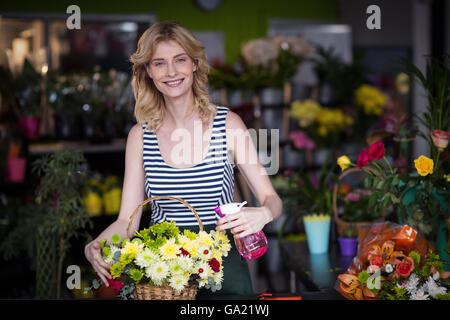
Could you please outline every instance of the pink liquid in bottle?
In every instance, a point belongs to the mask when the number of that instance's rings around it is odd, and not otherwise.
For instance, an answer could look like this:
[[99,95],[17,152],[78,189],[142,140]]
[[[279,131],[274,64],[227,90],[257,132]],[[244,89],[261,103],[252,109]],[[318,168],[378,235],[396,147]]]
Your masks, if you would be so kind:
[[[262,256],[267,250],[268,246],[268,242],[266,237],[263,231],[260,231],[253,234],[235,240],[236,247],[241,256],[242,256],[246,259],[256,259]],[[219,214],[220,217],[239,212],[241,207],[246,204],[246,200],[242,203],[231,203],[220,206],[215,208],[215,212]]]

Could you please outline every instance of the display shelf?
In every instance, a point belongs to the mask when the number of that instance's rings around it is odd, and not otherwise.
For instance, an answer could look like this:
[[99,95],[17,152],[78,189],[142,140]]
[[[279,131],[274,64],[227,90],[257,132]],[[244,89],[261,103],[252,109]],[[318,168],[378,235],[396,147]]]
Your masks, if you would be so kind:
[[67,141],[45,142],[36,142],[30,143],[28,149],[29,155],[33,156],[37,156],[58,151],[68,149],[77,150],[81,151],[85,153],[106,153],[125,152],[126,139],[124,137],[119,139],[114,139],[109,143],[93,143],[89,141],[84,140],[76,141]]

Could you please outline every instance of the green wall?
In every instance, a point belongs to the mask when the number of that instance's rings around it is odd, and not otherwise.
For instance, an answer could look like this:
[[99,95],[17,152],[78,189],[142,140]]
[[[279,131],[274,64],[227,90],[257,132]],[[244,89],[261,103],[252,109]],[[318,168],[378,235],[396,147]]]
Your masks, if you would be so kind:
[[0,12],[58,12],[65,13],[67,6],[74,4],[79,5],[81,12],[118,14],[145,13],[151,11],[155,12],[158,20],[175,20],[181,23],[193,31],[216,30],[224,32],[227,62],[233,62],[239,57],[240,43],[251,39],[266,36],[268,20],[274,18],[339,21],[339,8],[337,0],[223,0],[219,7],[211,12],[206,12],[197,7],[195,0],[161,0],[157,1],[149,0],[145,1],[93,0],[65,0],[50,2],[31,0],[17,0],[15,1],[4,1],[0,6]]

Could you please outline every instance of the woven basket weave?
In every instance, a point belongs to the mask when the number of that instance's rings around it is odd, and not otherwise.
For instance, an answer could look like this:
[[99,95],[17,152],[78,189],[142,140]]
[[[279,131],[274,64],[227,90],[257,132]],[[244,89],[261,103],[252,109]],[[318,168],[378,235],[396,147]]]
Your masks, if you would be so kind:
[[[196,282],[190,281],[191,284],[180,292],[175,291],[173,288],[167,285],[161,286],[156,286],[149,284],[137,284],[133,293],[134,299],[137,300],[195,300],[198,289]],[[151,201],[161,199],[171,199],[180,202],[190,209],[198,221],[200,231],[203,231],[203,224],[196,210],[188,203],[182,199],[170,196],[155,196],[147,199],[138,206],[130,217],[129,223],[127,229],[127,235],[129,239],[130,237],[129,233],[133,218],[140,208]]]
[[[376,223],[384,221],[385,211],[383,211],[381,217],[378,219],[373,221],[353,222],[348,222],[343,220],[339,218],[338,214],[337,203],[337,194],[339,186],[337,182],[334,186],[333,195],[333,208],[334,218],[336,223],[339,236],[343,236],[349,229],[350,227],[354,227],[358,234],[361,227],[369,226]],[[339,182],[347,175],[351,173],[357,172],[361,172],[362,170],[356,167],[345,170],[339,177]],[[366,168],[375,174],[379,174],[377,171],[369,167]]]

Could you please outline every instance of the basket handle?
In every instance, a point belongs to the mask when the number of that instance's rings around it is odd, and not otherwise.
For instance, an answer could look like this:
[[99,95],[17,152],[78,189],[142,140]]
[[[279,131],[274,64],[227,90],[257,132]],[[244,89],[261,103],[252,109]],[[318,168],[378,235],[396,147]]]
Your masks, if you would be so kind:
[[132,223],[134,217],[140,208],[151,201],[161,199],[171,199],[180,202],[190,209],[196,218],[198,222],[200,231],[203,231],[203,225],[201,220],[199,216],[194,207],[192,207],[189,203],[184,200],[183,199],[170,196],[154,196],[147,199],[140,204],[139,204],[130,217],[127,229],[127,238],[130,238],[129,232],[131,227],[131,223]]
[[[337,182],[334,186],[333,191],[333,197],[332,202],[333,200],[333,212],[335,220],[336,221],[340,221],[339,216],[338,218],[337,201],[337,194],[339,186]],[[363,170],[357,167],[353,167],[343,171],[339,177],[339,181],[340,181],[346,176],[351,173],[358,172],[362,172]],[[373,168],[367,166],[365,168],[375,174],[375,175],[379,175],[379,172]],[[382,214],[384,215],[384,210]]]

